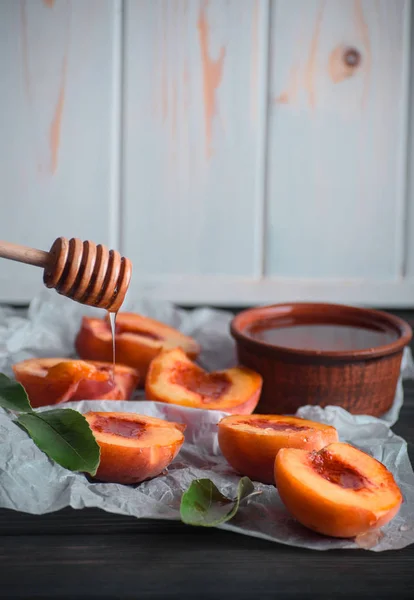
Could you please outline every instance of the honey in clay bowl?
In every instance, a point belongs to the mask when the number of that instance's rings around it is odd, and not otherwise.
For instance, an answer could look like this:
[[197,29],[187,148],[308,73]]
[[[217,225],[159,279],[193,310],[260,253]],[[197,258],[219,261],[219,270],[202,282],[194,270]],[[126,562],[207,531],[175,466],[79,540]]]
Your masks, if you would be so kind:
[[263,379],[262,393],[255,412],[269,414],[294,414],[302,405],[338,405],[355,414],[382,415],[391,407],[395,395],[404,347],[411,342],[412,331],[409,325],[400,318],[381,311],[336,304],[318,303],[287,303],[247,309],[235,316],[230,325],[231,334],[236,342],[238,359],[241,364],[259,373]]

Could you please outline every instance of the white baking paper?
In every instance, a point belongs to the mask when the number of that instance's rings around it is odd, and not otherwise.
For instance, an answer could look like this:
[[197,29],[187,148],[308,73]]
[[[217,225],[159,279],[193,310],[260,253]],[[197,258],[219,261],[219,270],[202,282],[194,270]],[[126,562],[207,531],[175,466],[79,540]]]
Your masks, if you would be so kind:
[[[186,423],[186,440],[179,454],[165,473],[150,481],[134,486],[94,482],[84,475],[68,471],[47,458],[35,445],[25,432],[16,426],[7,412],[0,408],[0,506],[34,514],[44,514],[70,506],[74,508],[98,507],[106,511],[143,518],[179,520],[179,508],[181,496],[193,479],[209,477],[227,497],[235,497],[239,476],[232,470],[220,453],[217,441],[217,423],[226,413],[193,409],[142,400],[127,402],[93,400],[65,404],[82,412],[89,410],[129,411]],[[414,378],[414,370],[411,355],[408,349],[404,356],[400,381],[392,409],[380,419],[367,416],[354,416],[340,408],[306,406],[297,411],[300,416],[334,425],[338,430],[340,439],[351,443],[383,462],[392,472],[403,493],[404,501],[399,513],[371,543],[324,537],[307,530],[290,517],[281,502],[275,487],[255,482],[255,487],[262,492],[243,504],[237,515],[221,528],[290,545],[325,550],[336,548],[358,548],[364,546],[376,551],[402,548],[414,542],[414,475],[409,460],[405,441],[391,431],[390,427],[397,419],[403,400],[401,378]],[[0,370],[11,376],[12,363],[31,357],[74,356],[73,342],[83,314],[102,316],[102,312],[84,307],[46,290],[32,302],[27,314],[7,309],[0,309]],[[199,362],[208,369],[224,368],[235,363],[234,345],[228,331],[231,314],[206,308],[189,311],[178,310],[168,304],[142,300],[128,303],[124,309],[133,310],[171,324],[197,339],[204,348]]]

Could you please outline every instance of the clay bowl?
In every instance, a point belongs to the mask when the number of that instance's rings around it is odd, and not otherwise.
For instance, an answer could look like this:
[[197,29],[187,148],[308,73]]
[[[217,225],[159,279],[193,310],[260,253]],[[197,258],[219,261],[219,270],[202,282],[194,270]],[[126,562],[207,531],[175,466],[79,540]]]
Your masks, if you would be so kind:
[[271,414],[294,414],[299,407],[307,404],[324,406],[338,405],[355,414],[381,415],[391,407],[397,386],[404,347],[410,342],[412,335],[411,327],[402,320],[384,312],[333,304],[311,303],[292,303],[253,308],[240,313],[231,321],[230,330],[236,343],[239,362],[261,374],[263,378],[262,394],[255,412]]

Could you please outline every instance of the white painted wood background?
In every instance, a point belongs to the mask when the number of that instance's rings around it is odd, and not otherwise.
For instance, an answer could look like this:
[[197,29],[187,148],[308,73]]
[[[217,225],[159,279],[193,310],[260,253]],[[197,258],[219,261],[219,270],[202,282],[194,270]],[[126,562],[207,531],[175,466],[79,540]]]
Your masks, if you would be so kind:
[[[0,72],[4,97],[0,111],[1,239],[47,249],[57,236],[79,237],[118,248],[134,262],[132,293],[144,293],[186,304],[242,305],[292,300],[326,300],[378,306],[414,306],[414,249],[413,138],[411,38],[412,2],[406,0],[4,0],[0,1]],[[41,270],[3,260],[0,264],[0,302],[27,302],[42,285]]]

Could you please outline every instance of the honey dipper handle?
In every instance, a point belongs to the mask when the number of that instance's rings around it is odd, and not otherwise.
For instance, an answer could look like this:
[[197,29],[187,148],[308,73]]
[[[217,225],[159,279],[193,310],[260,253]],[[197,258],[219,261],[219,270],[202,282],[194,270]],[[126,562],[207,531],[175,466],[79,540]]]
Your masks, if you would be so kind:
[[44,251],[10,243],[5,241],[0,241],[0,257],[19,262],[45,268],[50,260],[49,253]]

